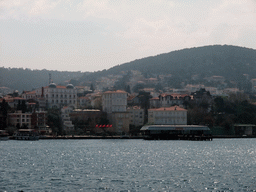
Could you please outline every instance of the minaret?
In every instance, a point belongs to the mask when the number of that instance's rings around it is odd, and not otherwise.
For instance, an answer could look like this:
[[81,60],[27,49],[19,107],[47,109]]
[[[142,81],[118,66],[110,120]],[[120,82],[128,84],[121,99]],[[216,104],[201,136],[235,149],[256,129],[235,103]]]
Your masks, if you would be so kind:
[[49,85],[52,81],[51,76],[51,73],[49,73]]

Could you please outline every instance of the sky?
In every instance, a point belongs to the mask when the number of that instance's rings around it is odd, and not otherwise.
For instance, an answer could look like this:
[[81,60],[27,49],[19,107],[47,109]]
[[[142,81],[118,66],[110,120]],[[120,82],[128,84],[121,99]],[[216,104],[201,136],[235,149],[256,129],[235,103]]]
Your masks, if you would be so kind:
[[256,0],[141,0],[137,1],[131,0],[0,0],[0,67],[11,68],[47,69],[47,70],[92,72],[110,68],[117,65],[143,58],[182,49],[218,44],[223,44],[233,45],[256,49]]

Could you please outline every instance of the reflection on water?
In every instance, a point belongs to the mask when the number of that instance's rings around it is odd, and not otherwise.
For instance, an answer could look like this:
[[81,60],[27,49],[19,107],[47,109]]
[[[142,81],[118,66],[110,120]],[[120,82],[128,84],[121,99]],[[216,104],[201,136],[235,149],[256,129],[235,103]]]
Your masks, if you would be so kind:
[[212,141],[155,141],[133,140],[51,140],[29,141],[10,141],[0,142],[0,154],[1,158],[0,171],[0,191],[110,191],[252,191],[256,189],[256,139],[216,139]]

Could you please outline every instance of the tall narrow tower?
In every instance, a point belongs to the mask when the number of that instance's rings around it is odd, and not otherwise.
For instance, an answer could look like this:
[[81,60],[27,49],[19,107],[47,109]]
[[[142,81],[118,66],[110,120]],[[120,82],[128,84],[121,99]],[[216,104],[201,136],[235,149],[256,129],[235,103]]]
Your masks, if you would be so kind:
[[49,85],[52,81],[51,76],[51,73],[49,73]]

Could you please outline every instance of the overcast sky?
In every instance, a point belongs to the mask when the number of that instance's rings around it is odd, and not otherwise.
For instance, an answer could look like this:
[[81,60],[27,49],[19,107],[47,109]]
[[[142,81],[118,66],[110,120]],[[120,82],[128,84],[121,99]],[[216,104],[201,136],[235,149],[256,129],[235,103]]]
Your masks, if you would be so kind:
[[110,68],[116,65],[142,58],[181,49],[216,44],[225,44],[241,46],[256,49],[256,0],[140,0],[136,1],[130,0],[0,0],[0,67],[43,69],[63,71],[96,71]]

